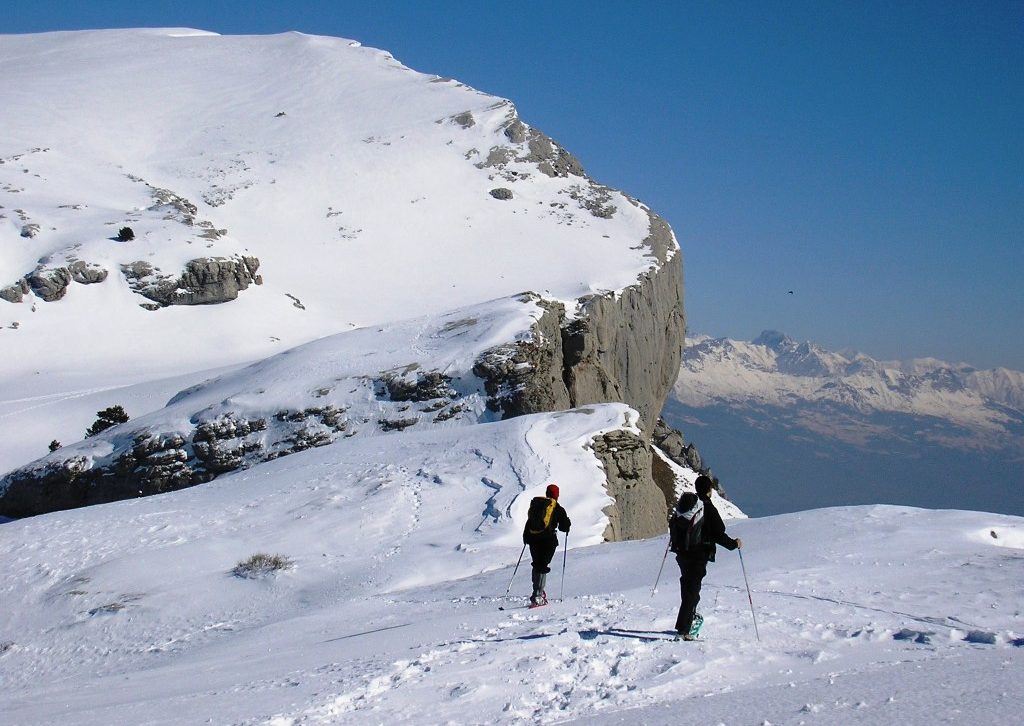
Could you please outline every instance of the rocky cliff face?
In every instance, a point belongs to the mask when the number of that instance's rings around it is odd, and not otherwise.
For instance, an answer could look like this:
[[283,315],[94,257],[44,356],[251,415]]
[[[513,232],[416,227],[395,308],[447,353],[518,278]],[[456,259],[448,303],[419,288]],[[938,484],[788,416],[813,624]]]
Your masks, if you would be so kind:
[[531,339],[489,351],[478,360],[475,372],[486,381],[491,407],[507,417],[611,401],[624,401],[640,411],[643,430],[649,439],[678,371],[684,342],[685,320],[681,263],[669,255],[675,247],[668,224],[651,212],[651,233],[646,241],[658,263],[635,284],[618,293],[581,299],[579,313],[569,320],[563,305],[548,301],[542,303],[546,313],[535,326]]
[[656,215],[650,212],[651,230],[646,242],[658,263],[634,285],[616,295],[591,296],[580,301],[580,313],[570,321],[562,304],[545,302],[545,312],[529,340],[491,350],[478,360],[474,372],[486,381],[490,407],[507,417],[613,401],[626,402],[641,414],[642,439],[627,433],[595,440],[594,449],[608,473],[609,492],[617,501],[608,511],[610,522],[606,537],[611,540],[632,539],[654,536],[664,530],[666,503],[674,504],[675,487],[654,476],[651,444],[662,407],[678,373],[685,333],[682,266],[672,254],[676,247],[669,226]]
[[674,247],[671,230],[663,220],[651,213],[651,235],[645,240],[660,264],[618,295],[595,296],[582,300],[583,314],[566,326],[563,333],[564,381],[573,405],[619,400],[627,402],[639,411],[644,431],[648,439],[677,375],[684,343],[685,319],[683,296],[682,266],[677,257],[667,258]]
[[[593,403],[624,402],[640,412],[642,437],[621,430],[595,439],[593,448],[608,476],[608,491],[616,502],[605,510],[609,518],[606,539],[617,540],[654,536],[664,530],[665,512],[675,499],[675,478],[655,475],[658,459],[652,453],[652,437],[667,438],[658,417],[680,363],[685,325],[681,268],[670,228],[650,211],[650,233],[644,242],[651,251],[653,266],[633,285],[616,294],[593,295],[578,301],[578,312],[570,318],[563,304],[526,292],[518,300],[542,310],[526,338],[486,350],[477,357],[471,372],[483,381],[487,408],[506,418],[578,407]],[[60,457],[12,472],[3,479],[0,511],[9,516],[21,516],[159,493],[206,482],[222,474],[353,435],[343,406],[278,410],[269,434],[267,420],[228,413],[198,423],[193,430],[158,434],[138,430],[119,453],[100,466],[81,456]],[[124,271],[140,293],[160,304],[195,304],[232,297],[254,280],[258,260],[242,258],[231,260],[195,260],[180,278],[159,278],[144,262]],[[410,405],[417,402],[435,424],[455,419],[471,405],[451,387],[452,379],[439,372],[386,371],[377,373],[371,386],[379,400],[400,404],[381,413],[377,424],[382,432],[400,431],[420,423],[421,415],[410,417]],[[675,460],[689,464],[683,448]]]
[[609,522],[605,535],[605,540],[614,541],[652,537],[665,532],[666,513],[675,501],[675,481],[657,480],[654,475],[654,457],[649,442],[626,431],[615,431],[596,438],[593,445],[595,454],[602,462],[606,473],[608,494],[615,499],[615,504],[605,509]]

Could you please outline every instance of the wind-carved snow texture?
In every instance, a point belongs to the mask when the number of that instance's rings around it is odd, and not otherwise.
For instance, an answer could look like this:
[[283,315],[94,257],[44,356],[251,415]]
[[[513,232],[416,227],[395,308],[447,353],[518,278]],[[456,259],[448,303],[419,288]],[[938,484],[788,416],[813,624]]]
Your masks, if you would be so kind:
[[[502,454],[514,451],[522,467],[547,467],[556,476],[576,469],[585,457],[575,426],[591,417],[563,417],[561,435],[545,414],[468,429],[468,441],[448,440],[437,431],[382,448],[383,437],[367,439],[344,455],[327,447],[209,487],[0,525],[0,555],[11,564],[0,593],[11,608],[0,652],[4,713],[16,723],[61,719],[71,724],[100,724],[148,714],[175,724],[210,718],[218,722],[291,724],[388,722],[677,724],[681,712],[700,723],[933,723],[936,707],[990,723],[1012,723],[1024,701],[1017,682],[1024,657],[1018,609],[1024,590],[1016,571],[1024,542],[1024,519],[1002,515],[889,507],[836,508],[753,520],[728,520],[729,532],[744,539],[745,563],[761,640],[755,639],[743,573],[735,553],[720,551],[705,580],[700,607],[706,623],[697,643],[677,642],[672,631],[678,599],[675,566],[669,561],[654,597],[651,591],[666,539],[570,548],[563,590],[560,557],[548,579],[551,605],[536,612],[524,608],[528,568],[511,577],[520,548],[518,520],[502,519],[487,526],[505,532],[497,541],[474,530],[485,501],[517,487]],[[576,519],[590,508],[579,497],[600,492],[597,468],[566,482],[562,495],[581,545],[593,543],[594,523]],[[268,548],[291,559],[295,566],[270,580],[246,581],[229,575],[235,563]],[[532,450],[523,445],[528,436],[537,446],[540,425],[551,443]],[[599,413],[609,423],[619,411]]]

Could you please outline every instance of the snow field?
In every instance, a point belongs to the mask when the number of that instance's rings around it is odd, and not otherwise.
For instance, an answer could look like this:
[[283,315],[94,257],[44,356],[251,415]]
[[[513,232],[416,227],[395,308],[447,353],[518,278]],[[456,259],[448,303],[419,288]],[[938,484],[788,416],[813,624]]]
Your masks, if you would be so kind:
[[[439,436],[409,434],[308,451],[191,490],[29,519],[0,526],[0,549],[11,570],[2,584],[4,602],[15,602],[0,631],[4,710],[16,724],[48,723],[59,711],[65,723],[190,723],[213,717],[215,723],[274,724],[360,723],[678,723],[680,716],[710,723],[934,723],[934,704],[952,702],[957,718],[983,713],[1004,724],[1023,703],[1010,674],[1021,665],[1021,553],[1009,534],[1024,530],[1019,517],[888,507],[840,508],[728,523],[731,534],[742,537],[762,641],[757,643],[737,555],[720,549],[703,588],[704,633],[696,643],[674,642],[670,633],[678,603],[677,570],[670,557],[654,598],[651,594],[666,539],[570,547],[562,601],[560,548],[548,582],[552,605],[535,611],[523,608],[530,575],[526,556],[507,596],[521,524],[507,516],[477,532],[480,519],[463,513],[483,510],[494,491],[480,483],[485,476],[504,481],[496,444],[520,441],[521,470],[539,475],[579,434],[567,423],[562,443],[539,458],[524,442],[557,424],[544,415],[471,428],[450,448],[476,449],[492,460],[438,447]],[[266,580],[239,580],[226,574],[233,564],[256,550],[289,555],[296,566]],[[599,414],[614,423],[622,411],[595,414],[567,417],[572,426]],[[562,485],[567,510],[579,515],[571,499],[578,482]],[[397,463],[374,464],[387,440]],[[454,461],[477,461],[454,479]],[[942,690],[924,698],[918,693],[934,680]]]
[[[226,37],[161,30],[124,30],[0,37],[0,127],[0,286],[7,287],[41,263],[59,267],[72,257],[100,264],[110,272],[105,281],[91,285],[71,284],[64,298],[47,304],[30,294],[24,302],[0,304],[0,331],[22,350],[49,351],[58,339],[74,354],[74,366],[66,366],[68,356],[8,356],[0,365],[0,386],[39,372],[55,390],[68,390],[62,378],[117,369],[133,381],[252,361],[344,329],[445,311],[531,289],[565,301],[631,285],[656,262],[641,242],[650,229],[647,213],[616,190],[607,192],[617,211],[609,218],[597,218],[570,196],[591,183],[583,177],[548,177],[533,163],[509,161],[503,170],[481,166],[494,147],[511,145],[504,128],[516,117],[513,104],[448,80],[410,70],[386,53],[347,41],[289,33],[273,36]],[[143,310],[120,272],[120,264],[146,260],[166,274],[177,274],[190,258],[232,255],[257,256],[264,284],[250,286],[231,304]],[[488,193],[498,187],[514,188],[514,198],[500,202]],[[112,239],[124,224],[137,233],[130,243]],[[458,124],[453,118],[471,113],[473,125]],[[35,236],[22,237],[24,225],[38,225]]]
[[[639,723],[719,722],[724,723],[909,723],[954,722],[975,713],[995,716],[995,723],[1012,723],[1009,710],[1021,704],[1020,692],[1009,687],[1022,660],[1020,631],[1004,626],[1019,620],[1019,585],[986,590],[988,598],[1000,593],[1015,601],[1004,611],[978,613],[969,627],[965,612],[941,607],[944,589],[957,579],[973,582],[960,568],[1002,569],[1001,554],[983,551],[950,553],[951,562],[930,571],[936,588],[917,588],[919,578],[889,577],[892,561],[866,566],[862,575],[845,575],[845,587],[835,590],[842,559],[833,561],[832,578],[814,581],[804,572],[784,576],[770,570],[768,587],[756,577],[752,585],[763,641],[755,641],[737,557],[724,551],[709,571],[701,607],[707,618],[701,642],[674,642],[669,635],[678,601],[674,566],[653,599],[641,576],[655,574],[663,539],[571,550],[568,587],[574,594],[541,610],[494,610],[504,597],[465,597],[469,581],[450,583],[435,598],[415,590],[401,595],[418,622],[401,630],[401,652],[383,673],[368,674],[353,687],[303,711],[275,715],[270,723],[385,723],[399,721],[442,723],[550,722]],[[859,529],[875,518],[965,536],[978,515],[888,508],[810,512],[806,520],[837,535],[837,551],[855,541]],[[748,568],[759,576],[763,558],[794,554],[794,546],[773,546],[761,538],[771,535],[770,518],[729,524],[748,544]],[[456,622],[457,637],[420,642],[416,635],[432,626],[449,633]],[[482,590],[501,591],[508,579],[488,575],[471,579]],[[814,566],[818,557],[804,548],[793,565]],[[944,692],[921,697],[930,679],[941,681]],[[964,682],[961,671],[987,679]],[[376,635],[383,643],[395,637],[383,632]],[[429,716],[419,709],[429,703]]]

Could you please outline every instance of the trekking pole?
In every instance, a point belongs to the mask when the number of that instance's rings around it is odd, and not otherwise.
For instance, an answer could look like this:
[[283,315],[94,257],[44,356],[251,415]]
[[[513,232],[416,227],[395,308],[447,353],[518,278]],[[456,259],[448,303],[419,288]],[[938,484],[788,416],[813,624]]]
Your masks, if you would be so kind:
[[524,543],[519,559],[515,567],[508,587],[506,591],[507,596],[510,592],[513,581],[522,560],[527,545]]
[[671,537],[669,537],[669,541],[667,542],[665,551],[661,565],[659,568],[658,574],[653,588],[651,597],[653,598],[657,591],[657,587],[660,580],[670,547],[671,543]]
[[736,550],[739,554],[742,569],[752,616],[755,632],[758,642],[760,642],[760,640],[756,618],[750,590],[742,554],[742,547]]
[[563,566],[561,574],[560,596],[559,600],[564,602],[564,585],[567,553],[568,533],[566,531],[563,554]]

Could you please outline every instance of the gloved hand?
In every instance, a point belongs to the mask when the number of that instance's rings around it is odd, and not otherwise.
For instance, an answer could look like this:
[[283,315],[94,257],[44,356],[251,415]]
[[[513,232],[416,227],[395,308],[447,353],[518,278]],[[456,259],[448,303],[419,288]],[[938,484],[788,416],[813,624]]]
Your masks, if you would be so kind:
[[737,549],[741,549],[742,547],[742,541],[740,538],[736,538]]

